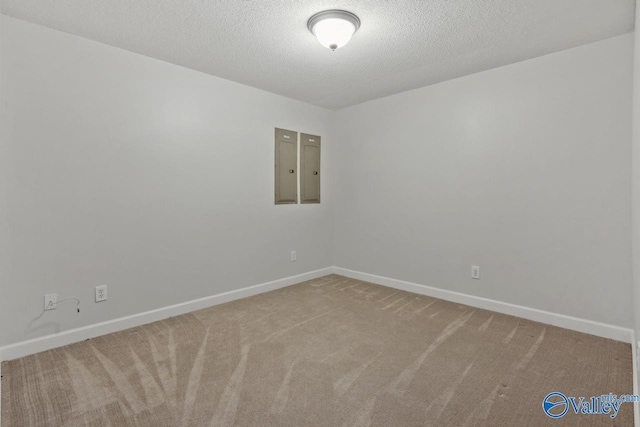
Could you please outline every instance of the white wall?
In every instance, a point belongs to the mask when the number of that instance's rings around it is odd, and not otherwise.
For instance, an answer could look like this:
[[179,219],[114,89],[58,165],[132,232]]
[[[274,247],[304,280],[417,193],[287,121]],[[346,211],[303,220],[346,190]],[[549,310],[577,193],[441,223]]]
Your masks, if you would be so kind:
[[[273,127],[281,127],[323,136],[323,171],[331,169],[331,111],[18,20],[2,16],[2,95],[4,136],[0,148],[0,346],[40,336],[330,266],[332,262],[331,181],[324,180],[322,205],[274,206],[273,201]],[[82,297],[82,313],[76,314],[72,303],[41,315],[44,293]],[[99,284],[109,284],[109,301],[98,304],[93,303],[93,287]],[[289,250],[297,250],[297,263],[289,262]]]
[[[630,161],[631,120],[632,34],[332,112],[142,56],[3,16],[0,22],[2,45],[0,175],[0,346],[333,265],[626,327],[632,326]],[[273,127],[286,128],[323,135],[323,203],[319,205],[273,206]],[[83,311],[76,315],[71,304],[41,315],[44,293],[82,297]],[[93,286],[109,284],[109,302],[93,304]],[[474,281],[469,278],[471,264],[482,266],[482,280]],[[298,262],[288,262],[291,249],[298,250]]]
[[[637,349],[640,349],[640,31],[635,31],[634,46],[634,71],[633,94],[632,151],[632,246],[633,272],[633,295],[635,318],[635,325],[634,329],[638,345]],[[637,2],[636,9],[636,23],[640,23],[640,3]],[[635,361],[637,365],[638,360]]]
[[[631,95],[633,35],[626,35],[340,110],[336,114],[336,166],[342,172],[335,190],[335,236],[336,264],[342,267],[625,327],[633,326],[631,295],[631,220],[630,211]],[[481,265],[481,281],[470,279],[470,265]]]

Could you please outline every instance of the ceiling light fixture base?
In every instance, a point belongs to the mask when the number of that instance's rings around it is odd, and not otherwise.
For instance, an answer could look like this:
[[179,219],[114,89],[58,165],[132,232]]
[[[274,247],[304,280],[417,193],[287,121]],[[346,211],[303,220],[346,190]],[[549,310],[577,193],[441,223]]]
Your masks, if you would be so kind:
[[315,35],[323,46],[333,50],[343,46],[349,41],[351,37],[360,27],[361,23],[359,18],[354,14],[349,11],[334,9],[319,12],[310,17],[307,23],[308,30]]

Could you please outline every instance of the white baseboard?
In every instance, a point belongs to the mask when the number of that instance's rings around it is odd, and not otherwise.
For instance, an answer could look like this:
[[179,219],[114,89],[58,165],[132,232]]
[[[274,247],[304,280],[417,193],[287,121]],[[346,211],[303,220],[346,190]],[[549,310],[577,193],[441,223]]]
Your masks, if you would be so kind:
[[26,356],[47,350],[171,317],[273,290],[333,273],[398,289],[514,316],[594,335],[630,343],[637,351],[633,330],[621,327],[494,300],[418,284],[337,267],[329,267],[302,274],[243,288],[116,319],[0,347],[0,362]]
[[329,267],[281,279],[239,289],[169,306],[112,320],[86,326],[9,345],[0,348],[0,362],[14,359],[92,338],[142,325],[197,310],[266,292],[327,275],[332,273],[333,269]]
[[432,287],[356,271],[338,267],[333,267],[333,272],[340,275],[402,290],[433,297],[457,303],[519,317],[576,331],[624,342],[630,343],[634,346],[634,334],[632,329],[607,324],[513,304],[490,299]]

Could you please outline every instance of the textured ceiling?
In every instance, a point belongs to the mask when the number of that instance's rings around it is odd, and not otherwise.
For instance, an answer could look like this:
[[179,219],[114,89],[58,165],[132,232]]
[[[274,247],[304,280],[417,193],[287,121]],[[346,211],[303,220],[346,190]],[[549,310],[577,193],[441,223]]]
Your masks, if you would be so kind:
[[[53,28],[314,104],[335,109],[572,47],[632,31],[634,24],[634,0],[353,0],[81,0],[2,0],[2,12],[7,15]],[[306,28],[306,21],[313,13],[330,8],[341,8],[357,13],[363,24],[347,46],[334,52],[322,47]]]

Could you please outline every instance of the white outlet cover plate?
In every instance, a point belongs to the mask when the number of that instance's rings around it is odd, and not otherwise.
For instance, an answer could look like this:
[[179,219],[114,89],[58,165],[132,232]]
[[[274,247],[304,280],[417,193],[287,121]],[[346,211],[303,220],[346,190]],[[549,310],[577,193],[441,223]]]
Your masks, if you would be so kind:
[[107,300],[108,296],[107,291],[107,285],[102,285],[100,286],[96,286],[95,289],[95,302],[99,302]]

